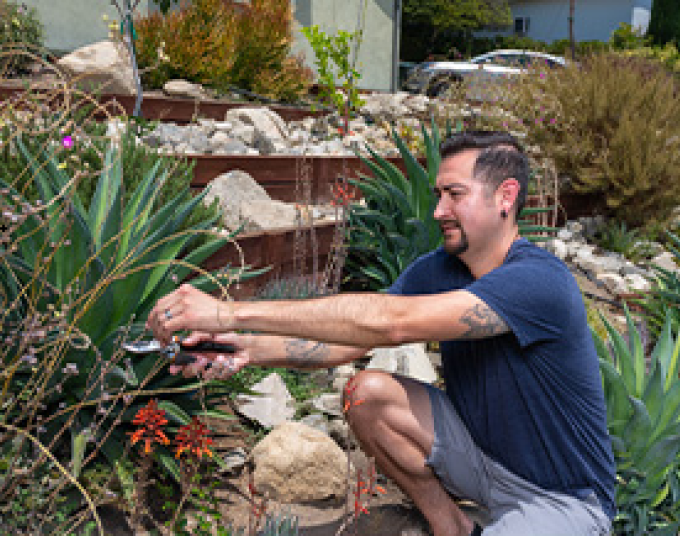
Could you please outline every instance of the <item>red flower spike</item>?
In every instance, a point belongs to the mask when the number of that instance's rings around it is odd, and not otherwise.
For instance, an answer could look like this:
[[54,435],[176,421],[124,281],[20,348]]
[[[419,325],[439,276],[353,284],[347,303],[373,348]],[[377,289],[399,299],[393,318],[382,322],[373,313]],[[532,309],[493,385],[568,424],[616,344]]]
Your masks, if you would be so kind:
[[199,418],[194,416],[189,424],[180,427],[175,440],[177,444],[175,457],[178,458],[186,451],[193,454],[200,459],[205,454],[211,458],[213,454],[209,447],[214,441],[209,437],[211,433],[209,429]]
[[133,446],[140,441],[144,441],[144,453],[149,455],[152,451],[154,442],[166,445],[171,443],[161,428],[169,422],[165,418],[165,411],[158,408],[157,400],[152,399],[142,408],[137,413],[132,422],[140,428],[131,433],[131,442]]

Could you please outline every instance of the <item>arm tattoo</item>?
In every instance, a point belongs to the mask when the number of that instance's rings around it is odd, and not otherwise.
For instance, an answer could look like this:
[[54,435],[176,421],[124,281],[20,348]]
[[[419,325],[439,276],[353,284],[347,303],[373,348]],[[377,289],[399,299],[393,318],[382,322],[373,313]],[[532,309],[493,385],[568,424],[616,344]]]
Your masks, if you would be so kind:
[[467,325],[468,329],[460,338],[466,340],[480,339],[494,336],[508,332],[509,329],[505,321],[501,318],[490,308],[485,303],[480,303],[471,308],[461,316],[461,322]]
[[325,361],[330,353],[329,347],[323,343],[299,339],[291,339],[286,342],[286,359],[292,366],[302,369],[308,369],[323,367]]

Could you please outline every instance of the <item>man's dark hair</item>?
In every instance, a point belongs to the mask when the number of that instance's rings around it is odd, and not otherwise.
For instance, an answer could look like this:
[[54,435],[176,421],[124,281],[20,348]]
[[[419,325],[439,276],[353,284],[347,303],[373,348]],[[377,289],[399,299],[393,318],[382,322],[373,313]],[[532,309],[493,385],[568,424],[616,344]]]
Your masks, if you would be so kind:
[[515,205],[515,219],[517,219],[525,203],[527,193],[530,170],[527,156],[523,148],[515,137],[508,133],[497,131],[465,131],[455,133],[443,141],[440,147],[440,152],[442,160],[469,149],[479,149],[480,152],[475,162],[473,172],[474,178],[485,182],[494,192],[505,179],[512,177],[518,181],[520,187]]

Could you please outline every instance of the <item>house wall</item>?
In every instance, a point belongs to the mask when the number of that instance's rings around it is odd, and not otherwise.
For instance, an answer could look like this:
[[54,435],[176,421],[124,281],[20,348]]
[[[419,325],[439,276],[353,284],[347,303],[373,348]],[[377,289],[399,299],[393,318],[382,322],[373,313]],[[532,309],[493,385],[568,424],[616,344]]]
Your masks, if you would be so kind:
[[[622,23],[639,24],[645,32],[653,0],[590,0],[586,2],[577,0],[575,4],[574,21],[574,32],[576,41],[596,40],[605,41],[609,40],[611,33]],[[510,2],[513,18],[524,17],[530,17],[530,26],[527,35],[531,38],[547,42],[569,38],[569,0],[529,0]]]
[[364,29],[357,59],[357,70],[362,74],[358,84],[362,89],[393,90],[397,85],[398,47],[399,40],[397,35],[399,24],[393,24],[400,8],[400,0],[293,0],[296,23],[294,52],[303,54],[308,65],[314,69],[314,54],[305,37],[300,31],[301,27],[317,25],[325,32],[335,34],[339,29],[355,33],[360,23],[360,7],[364,7],[363,21]]
[[[22,0],[29,7],[35,7],[44,27],[45,47],[58,52],[69,52],[79,47],[105,39],[108,35],[108,24],[112,21],[120,21],[120,16],[109,0]],[[140,13],[148,13],[148,6],[151,0],[141,0],[136,11]],[[110,21],[106,22],[102,18],[105,14],[109,17]],[[118,0],[119,5],[124,4],[123,0]]]

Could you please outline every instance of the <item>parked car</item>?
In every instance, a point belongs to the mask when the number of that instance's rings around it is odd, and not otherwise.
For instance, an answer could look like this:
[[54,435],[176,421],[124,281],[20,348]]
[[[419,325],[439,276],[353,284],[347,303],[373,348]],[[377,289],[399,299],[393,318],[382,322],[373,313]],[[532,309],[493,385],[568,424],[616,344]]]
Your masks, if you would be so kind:
[[423,93],[432,97],[440,94],[453,83],[462,81],[467,77],[474,77],[474,81],[483,80],[494,81],[503,77],[514,76],[525,73],[531,66],[544,65],[551,69],[566,66],[565,58],[536,51],[508,49],[502,49],[482,54],[464,62],[456,61],[449,61],[427,62],[419,64],[412,68],[404,85],[404,89],[416,93]]

